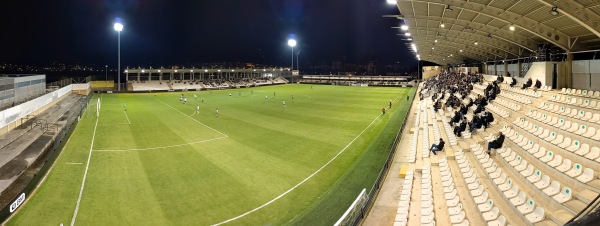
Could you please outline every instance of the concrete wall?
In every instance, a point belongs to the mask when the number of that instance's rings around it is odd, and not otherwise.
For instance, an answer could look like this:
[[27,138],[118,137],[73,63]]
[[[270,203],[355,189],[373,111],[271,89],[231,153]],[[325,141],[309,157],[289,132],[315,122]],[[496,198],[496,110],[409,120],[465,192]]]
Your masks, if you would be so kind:
[[600,60],[583,60],[581,61],[573,61],[573,67],[572,71],[573,79],[572,83],[573,87],[571,88],[590,90],[600,90]]
[[[558,79],[557,77],[558,87],[556,88],[562,88],[564,85],[561,79],[565,74],[565,67],[564,62],[534,62],[524,78],[515,77],[516,81],[520,83],[524,83],[529,79],[527,78],[531,78],[535,84],[536,79],[540,80],[543,86],[552,85],[552,81],[553,69],[555,63],[557,66],[557,71]],[[490,73],[484,76],[489,80],[495,80],[497,76]],[[503,65],[498,65],[498,67],[503,67]],[[511,65],[509,65],[509,70],[510,72]],[[492,64],[487,66],[493,66]],[[513,74],[511,71],[511,75]]]
[[434,76],[438,75],[443,72],[443,67],[433,66],[426,66],[428,67],[423,67],[422,80],[426,80]]

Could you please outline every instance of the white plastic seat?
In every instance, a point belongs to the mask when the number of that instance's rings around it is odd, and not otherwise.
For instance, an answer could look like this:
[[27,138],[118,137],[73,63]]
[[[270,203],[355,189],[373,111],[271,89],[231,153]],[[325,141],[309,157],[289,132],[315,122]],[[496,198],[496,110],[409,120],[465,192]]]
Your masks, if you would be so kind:
[[454,198],[450,200],[446,200],[446,203],[448,207],[452,207],[456,206],[460,203],[460,199],[459,196],[455,196]]
[[451,216],[456,215],[460,213],[460,210],[461,212],[463,208],[462,203],[461,203],[456,206],[457,207],[452,207],[448,208],[448,214]]
[[578,163],[572,165],[574,166],[568,171],[565,174],[572,178],[576,178],[577,177],[583,173],[583,167]]
[[488,226],[505,226],[506,224],[506,220],[505,216],[502,215],[500,216],[495,220],[488,222]]
[[563,143],[564,139],[563,135],[559,135],[561,134],[557,135],[555,139],[550,142],[555,145],[559,145],[559,144]]
[[502,192],[507,191],[513,186],[512,179],[507,179],[505,183],[498,185],[498,187]]
[[585,159],[586,158],[593,160],[599,157],[600,157],[600,148],[596,147],[592,147],[589,153],[585,155]]
[[528,214],[532,212],[535,208],[535,204],[533,200],[532,199],[528,199],[526,203],[516,208],[523,214]]
[[539,206],[535,208],[535,209],[532,213],[528,214],[525,216],[527,220],[531,222],[533,224],[541,221],[544,220],[545,214],[545,210]]
[[545,157],[547,152],[546,151],[544,147],[542,147],[535,153],[533,153],[533,156],[539,159],[542,159],[540,158]]
[[507,181],[507,176],[503,171],[500,176],[498,178],[494,179],[493,178],[493,182],[497,185],[505,183],[506,179]]
[[525,170],[521,171],[520,172],[522,176],[526,178],[530,176],[534,173],[534,169],[533,165],[529,164],[526,168]]
[[420,221],[422,225],[425,224],[429,224],[433,222],[434,218],[434,214],[433,212],[429,215],[421,215],[421,217]]
[[483,217],[485,221],[491,221],[497,219],[499,215],[499,209],[497,207],[493,207],[490,211],[483,213],[482,216]]
[[573,132],[578,135],[582,135],[586,133],[587,132],[587,128],[589,128],[585,125],[580,125],[577,130],[578,131]]
[[561,165],[560,165],[555,169],[557,170],[564,173],[565,172],[569,170],[570,168],[571,170],[572,163],[570,159],[564,159],[564,160]]
[[562,162],[563,160],[561,155],[555,155],[553,159],[549,162],[547,164],[552,167],[556,167],[555,168],[562,164]]
[[519,165],[515,166],[515,170],[519,172],[523,171],[527,168],[528,164],[529,163],[525,160],[522,160]]
[[488,199],[486,202],[481,204],[477,205],[479,211],[483,213],[483,212],[487,212],[491,210],[494,205],[493,206],[493,201],[492,199]]
[[542,174],[541,176],[541,171],[539,170],[535,170],[535,172],[531,175],[527,177],[527,180],[533,184],[534,184],[539,181],[541,180]]
[[507,199],[510,199],[518,195],[519,191],[519,189],[518,185],[513,185],[510,189],[504,192],[504,196],[505,195]]
[[553,195],[553,199],[560,203],[563,203],[568,201],[572,199],[572,193],[571,189],[567,187],[563,187],[561,191],[561,192],[554,196]]
[[564,137],[563,142],[562,142],[556,146],[560,146],[558,147],[565,149],[569,146],[571,145],[572,141],[573,140],[569,137]]
[[526,194],[522,191],[515,197],[510,199],[510,202],[515,206],[519,206],[525,203],[526,199]]
[[567,150],[571,152],[573,152],[578,151],[581,147],[581,143],[577,140],[573,140],[570,146],[566,147],[566,151]]
[[554,159],[554,155],[552,151],[548,151],[546,155],[544,157],[540,158],[540,161],[547,163],[553,160]]
[[561,187],[559,182],[557,181],[552,181],[550,185],[542,191],[549,196],[553,196],[557,194],[561,191],[560,188]]
[[467,188],[470,190],[475,190],[479,187],[480,187],[481,184],[480,183],[478,178],[474,183],[468,184],[467,183]]
[[501,175],[502,171],[500,168],[496,167],[494,172],[489,173],[489,177],[493,179],[495,179],[499,177]]
[[421,215],[428,215],[432,214],[434,209],[433,205],[426,207],[422,207],[421,210]]
[[446,199],[446,200],[450,200],[457,196],[457,191],[458,190],[454,189],[449,193],[444,194]]
[[470,190],[469,190],[472,196],[474,197],[482,195],[485,190],[483,186],[478,186],[477,188]]
[[489,197],[488,197],[489,195],[486,190],[486,192],[485,192],[481,195],[473,198],[475,203],[477,204],[481,204],[485,202]]
[[583,183],[587,183],[593,180],[594,178],[594,173],[593,169],[587,168],[585,168],[582,174],[576,178],[578,180]]
[[541,179],[542,180],[540,180],[534,184],[537,188],[541,190],[547,188],[550,184],[550,179],[548,175],[543,175]]
[[587,155],[590,151],[590,146],[587,144],[581,144],[581,146],[576,152],[575,150],[575,154],[580,155],[578,156],[583,156]]
[[455,224],[463,222],[465,220],[465,216],[466,216],[465,212],[461,210],[457,215],[451,215],[450,218],[450,222],[453,224]]

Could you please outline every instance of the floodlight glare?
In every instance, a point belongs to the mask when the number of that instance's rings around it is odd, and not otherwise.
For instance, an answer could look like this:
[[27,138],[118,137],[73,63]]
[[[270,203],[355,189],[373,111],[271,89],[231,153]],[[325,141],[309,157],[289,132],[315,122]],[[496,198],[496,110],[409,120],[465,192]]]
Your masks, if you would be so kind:
[[117,23],[114,24],[114,27],[115,31],[121,32],[122,31],[124,26],[123,25],[123,24],[117,22]]
[[297,41],[293,39],[289,39],[288,41],[288,45],[291,47],[295,47],[297,45]]
[[387,0],[387,3],[391,5],[396,5],[397,4],[397,0]]
[[515,26],[510,26],[509,29],[511,31],[515,31]]
[[405,36],[410,37],[411,35],[411,34],[407,32],[407,33],[404,34]]
[[401,30],[406,31],[407,31],[409,27],[406,25],[401,25],[400,29],[401,27]]

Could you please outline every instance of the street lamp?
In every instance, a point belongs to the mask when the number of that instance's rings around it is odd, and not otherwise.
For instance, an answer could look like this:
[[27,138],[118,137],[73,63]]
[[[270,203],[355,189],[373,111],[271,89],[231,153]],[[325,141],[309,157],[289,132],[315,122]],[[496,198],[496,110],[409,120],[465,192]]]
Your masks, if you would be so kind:
[[118,33],[118,71],[117,69],[118,75],[118,91],[122,90],[121,89],[120,84],[120,34],[124,27],[122,23],[118,22],[114,24],[114,28]]
[[294,56],[293,58],[294,54],[294,50],[293,50],[296,45],[297,45],[297,41],[294,39],[290,39],[288,40],[288,44],[291,48],[292,46],[292,64],[291,69],[293,72],[294,59],[293,61]]

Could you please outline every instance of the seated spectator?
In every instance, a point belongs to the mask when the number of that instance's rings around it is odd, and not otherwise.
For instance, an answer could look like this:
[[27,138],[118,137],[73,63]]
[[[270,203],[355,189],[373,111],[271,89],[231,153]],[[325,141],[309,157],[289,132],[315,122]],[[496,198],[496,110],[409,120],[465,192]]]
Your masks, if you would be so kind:
[[462,117],[462,115],[459,111],[455,111],[455,114],[451,119],[449,123],[451,126],[454,122],[455,123],[459,122]]
[[[504,82],[504,78],[501,74],[500,76],[498,76],[496,81],[499,83],[500,83]],[[510,76],[509,72],[508,75],[509,76]]]
[[500,132],[499,131],[498,137],[494,140],[488,143],[488,149],[487,147],[488,153],[489,155],[491,150],[492,149],[497,149],[502,147],[505,136]]
[[469,128],[470,132],[472,132],[476,129],[480,129],[482,126],[482,121],[480,117],[476,115],[475,115],[472,120],[469,124]]
[[438,151],[443,151],[443,150],[445,143],[443,139],[441,137],[438,144],[432,144],[431,148],[430,149],[431,153],[432,151],[434,155],[438,155],[435,153]]
[[526,89],[532,86],[532,80],[530,77],[527,82],[523,85],[522,89]]
[[512,78],[512,82],[510,83],[510,87],[512,87],[517,84],[517,82],[515,78]]
[[457,137],[461,137],[461,133],[466,130],[466,125],[467,127],[466,122],[466,116],[459,125],[454,128],[454,133]]
[[462,115],[466,115],[468,111],[468,109],[465,105],[461,105],[460,111]]
[[542,82],[537,79],[536,80],[534,88],[535,87],[536,89],[540,89],[542,85],[541,83]]

